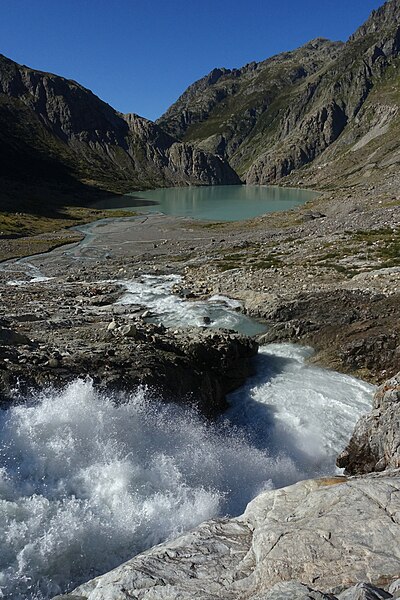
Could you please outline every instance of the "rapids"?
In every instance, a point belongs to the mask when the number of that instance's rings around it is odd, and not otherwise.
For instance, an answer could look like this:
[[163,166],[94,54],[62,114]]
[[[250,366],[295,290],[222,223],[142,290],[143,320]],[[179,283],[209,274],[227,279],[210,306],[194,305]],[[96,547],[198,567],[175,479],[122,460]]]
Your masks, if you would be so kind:
[[[76,381],[61,392],[46,390],[7,410],[0,411],[0,598],[42,600],[74,588],[80,583],[109,570],[141,551],[213,517],[240,514],[250,500],[263,490],[285,486],[302,479],[335,472],[335,457],[348,440],[358,417],[369,410],[373,386],[350,377],[309,365],[304,361],[312,354],[310,349],[281,344],[262,347],[256,360],[258,373],[230,397],[230,408],[217,422],[208,423],[194,411],[171,404],[167,405],[143,388],[134,394],[109,397],[96,391],[89,379]],[[204,324],[204,317],[209,317],[212,327],[226,327],[250,334],[263,331],[264,327],[237,311],[240,303],[218,295],[206,301],[188,301],[171,293],[174,285],[182,282],[178,276],[161,277],[144,275],[137,279],[123,282],[126,292],[119,303],[146,306],[151,312],[150,318],[171,327]],[[32,268],[27,275],[37,280],[42,275]]]
[[304,364],[308,350],[286,345],[274,345],[261,348],[258,374],[231,396],[231,408],[218,423],[208,424],[196,413],[171,404],[166,406],[143,389],[131,396],[105,397],[95,391],[90,380],[78,380],[60,393],[48,391],[0,414],[0,534],[2,541],[0,560],[0,587],[4,598],[48,598],[112,568],[139,552],[215,516],[240,514],[250,500],[262,490],[283,486],[308,477],[334,472],[334,457],[349,437],[357,417],[369,409],[372,387],[353,378]]

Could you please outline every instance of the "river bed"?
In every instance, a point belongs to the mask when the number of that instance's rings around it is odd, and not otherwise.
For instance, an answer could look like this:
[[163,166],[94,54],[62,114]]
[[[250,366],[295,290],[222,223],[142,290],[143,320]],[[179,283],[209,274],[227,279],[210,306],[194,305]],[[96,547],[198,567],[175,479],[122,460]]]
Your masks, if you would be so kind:
[[[312,349],[282,344],[261,347],[257,362],[256,375],[230,397],[230,408],[217,422],[209,423],[194,411],[163,402],[145,389],[129,395],[107,396],[96,391],[90,379],[78,380],[60,392],[48,390],[27,399],[25,403],[2,412],[0,417],[0,534],[3,541],[0,559],[0,586],[4,597],[46,599],[114,567],[135,554],[191,528],[207,518],[240,514],[251,499],[263,490],[281,487],[302,479],[335,472],[335,456],[348,440],[358,416],[369,410],[373,387],[359,380],[306,364]],[[181,282],[178,276],[143,276],[123,282],[126,292],[119,302],[127,307],[141,303],[151,311],[149,318],[173,327],[197,324],[204,326],[204,316],[210,319],[210,326],[223,326],[254,333],[262,326],[238,312],[238,302],[224,297],[194,302],[171,294],[173,286]],[[31,271],[36,283],[40,273]],[[51,285],[51,280],[44,280],[39,285]]]

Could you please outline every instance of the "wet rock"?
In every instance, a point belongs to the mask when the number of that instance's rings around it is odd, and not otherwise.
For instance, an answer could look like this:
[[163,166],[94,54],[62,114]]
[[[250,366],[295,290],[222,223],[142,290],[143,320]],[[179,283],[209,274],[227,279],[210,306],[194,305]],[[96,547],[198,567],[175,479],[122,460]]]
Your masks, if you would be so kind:
[[328,291],[300,292],[295,299],[276,301],[273,307],[266,297],[262,308],[258,307],[258,314],[268,322],[268,330],[263,336],[261,343],[289,341],[299,342],[313,346],[317,351],[315,359],[338,370],[359,374],[365,378],[367,372],[374,381],[382,381],[385,369],[394,375],[400,368],[400,355],[396,352],[400,341],[400,319],[398,308],[399,297],[359,291],[338,289]]
[[396,376],[386,381],[377,391],[374,397],[372,412],[361,418],[356,425],[354,432],[347,446],[337,459],[337,465],[350,474],[358,474],[400,467],[400,371]]
[[[253,339],[223,331],[189,328],[172,332],[161,326],[138,320],[133,323],[127,319],[112,320],[107,326],[99,317],[87,316],[80,325],[65,321],[57,330],[57,337],[53,339],[51,331],[41,329],[40,333],[47,341],[41,345],[40,354],[33,355],[32,348],[22,348],[19,354],[11,351],[4,355],[3,365],[0,369],[0,403],[8,403],[14,400],[16,386],[20,396],[28,393],[30,389],[46,386],[60,387],[77,378],[89,375],[97,388],[106,391],[118,390],[133,391],[143,384],[150,387],[165,400],[186,403],[197,406],[208,418],[217,415],[226,407],[225,398],[226,394],[242,384],[252,371],[252,357],[257,353],[258,345]],[[57,348],[65,348],[62,355]],[[55,348],[54,339],[58,342]]]

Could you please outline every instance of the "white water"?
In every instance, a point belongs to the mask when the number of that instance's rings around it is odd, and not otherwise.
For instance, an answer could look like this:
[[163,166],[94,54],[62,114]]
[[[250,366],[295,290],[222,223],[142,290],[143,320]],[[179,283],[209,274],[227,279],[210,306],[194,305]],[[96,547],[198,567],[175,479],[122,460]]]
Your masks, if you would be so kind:
[[[143,390],[133,395],[110,398],[95,392],[90,381],[77,381],[60,393],[49,391],[7,411],[0,411],[0,597],[16,600],[49,598],[114,567],[142,550],[191,528],[203,520],[220,515],[241,513],[249,501],[262,490],[287,485],[301,479],[335,472],[335,456],[348,440],[358,416],[369,410],[372,387],[353,378],[304,364],[311,350],[288,345],[270,345],[262,348],[259,355],[257,373],[245,386],[231,395],[231,407],[218,424],[208,425],[196,413],[171,405],[166,406]],[[248,331],[260,326],[235,311],[239,303],[223,297],[215,297],[207,302],[191,302],[170,294],[172,286],[181,280],[177,276],[144,278],[126,283],[127,292],[122,303],[147,305],[158,320],[167,325],[203,325],[203,316],[210,316],[213,325]]]
[[368,410],[372,387],[346,376],[305,365],[303,360],[309,351],[285,344],[263,347],[259,360],[262,373],[249,382],[245,388],[232,395],[232,407],[220,424],[208,425],[196,414],[150,399],[145,391],[121,399],[126,401],[120,405],[94,391],[90,381],[78,381],[61,393],[47,393],[37,398],[28,406],[22,405],[0,413],[0,536],[3,541],[0,559],[0,589],[6,598],[48,598],[113,567],[142,550],[214,516],[241,513],[247,502],[262,490],[286,485],[307,477],[334,472],[334,456],[348,439],[357,417]]
[[168,327],[204,326],[204,317],[209,317],[211,321],[210,326],[214,328],[222,328],[231,329],[247,335],[254,335],[265,331],[265,327],[241,313],[235,311],[241,307],[240,302],[217,294],[206,301],[194,301],[186,300],[171,293],[173,286],[183,281],[179,275],[159,276],[145,275],[138,279],[127,281],[121,281],[126,288],[127,292],[119,302],[123,305],[135,304],[144,306],[151,310],[155,321],[161,322]]

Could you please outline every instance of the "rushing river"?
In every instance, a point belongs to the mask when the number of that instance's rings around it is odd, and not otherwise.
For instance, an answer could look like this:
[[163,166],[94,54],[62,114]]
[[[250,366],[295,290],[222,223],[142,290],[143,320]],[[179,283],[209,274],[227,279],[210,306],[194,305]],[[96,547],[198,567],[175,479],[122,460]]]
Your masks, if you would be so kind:
[[270,186],[230,185],[232,186],[215,186],[167,188],[137,192],[123,196],[125,197],[99,201],[96,205],[97,208],[125,208],[138,209],[148,212],[160,212],[170,215],[187,217],[204,220],[225,221],[238,221],[255,217],[265,213],[290,209],[305,203],[315,197],[318,193],[308,190]]
[[[231,408],[217,423],[207,423],[195,412],[172,405],[166,405],[143,389],[134,394],[107,397],[95,391],[90,380],[78,380],[61,392],[44,392],[0,414],[0,587],[3,597],[16,600],[49,598],[117,565],[139,552],[217,515],[239,515],[251,499],[262,490],[283,486],[305,478],[334,472],[335,454],[346,444],[358,416],[369,409],[372,387],[363,381],[305,364],[309,349],[287,345],[270,345],[262,348],[258,357],[257,374],[230,397]],[[218,296],[207,302],[191,302],[171,295],[171,288],[179,278],[143,276],[140,280],[125,282],[126,293],[121,302],[125,304],[143,303],[151,310],[152,318],[171,326],[201,324],[205,315],[209,315],[214,326],[223,326],[254,332],[261,327],[235,311],[237,302]]]

